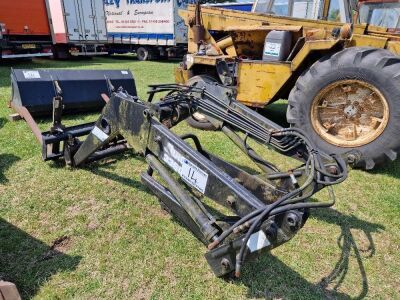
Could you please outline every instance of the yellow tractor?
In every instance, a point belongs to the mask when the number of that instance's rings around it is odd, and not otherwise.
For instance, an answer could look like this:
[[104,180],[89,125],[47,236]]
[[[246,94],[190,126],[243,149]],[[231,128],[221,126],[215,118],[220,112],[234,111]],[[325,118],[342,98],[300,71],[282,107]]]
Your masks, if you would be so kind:
[[[396,159],[400,146],[400,59],[400,35],[386,28],[364,24],[356,24],[328,21],[333,1],[275,0],[274,4],[291,3],[286,16],[279,16],[270,9],[262,13],[260,8],[251,12],[236,11],[207,6],[191,5],[179,12],[188,27],[188,53],[175,72],[176,82],[195,85],[200,81],[214,81],[232,88],[237,100],[251,107],[261,108],[280,99],[288,99],[287,120],[291,125],[305,130],[318,147],[329,153],[341,154],[358,167],[370,170],[377,166]],[[199,128],[210,129],[213,124],[201,116],[188,120],[189,124]],[[304,17],[316,11],[321,15],[319,20]],[[269,2],[273,0],[257,0],[257,4]],[[318,6],[308,4],[319,2]],[[345,11],[349,12],[352,8],[347,7]]]

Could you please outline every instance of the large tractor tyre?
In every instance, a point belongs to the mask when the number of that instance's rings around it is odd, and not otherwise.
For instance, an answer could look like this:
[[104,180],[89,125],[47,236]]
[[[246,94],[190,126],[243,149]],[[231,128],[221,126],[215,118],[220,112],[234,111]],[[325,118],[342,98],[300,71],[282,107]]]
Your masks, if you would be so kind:
[[318,147],[326,152],[340,154],[347,158],[350,163],[356,161],[355,167],[370,170],[387,162],[395,160],[400,147],[400,58],[383,49],[352,47],[322,58],[314,64],[300,76],[289,96],[289,103],[287,113],[287,119],[290,124],[306,131]]
[[[186,119],[187,124],[192,127],[197,129],[209,131],[214,131],[217,129],[216,128],[213,124],[209,122],[205,116],[199,113],[196,113]],[[210,76],[204,75],[199,75],[191,78],[186,82],[186,85],[193,86],[191,85],[196,85],[197,82],[203,82],[210,83],[217,82],[217,80]]]

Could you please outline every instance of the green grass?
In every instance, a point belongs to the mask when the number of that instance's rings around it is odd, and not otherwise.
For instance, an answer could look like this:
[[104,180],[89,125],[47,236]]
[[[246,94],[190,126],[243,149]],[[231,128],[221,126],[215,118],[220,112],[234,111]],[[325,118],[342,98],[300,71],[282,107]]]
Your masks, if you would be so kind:
[[[295,299],[343,298],[400,298],[400,165],[398,161],[384,169],[371,173],[353,170],[346,182],[336,187],[337,203],[334,208],[314,211],[305,226],[293,240],[252,262],[245,265],[242,278],[230,282],[214,277],[203,256],[206,250],[191,234],[160,209],[156,198],[140,182],[140,174],[147,167],[142,158],[126,154],[76,170],[65,168],[59,164],[41,161],[40,147],[24,122],[9,122],[7,103],[11,94],[9,75],[11,65],[2,64],[0,71],[0,278],[15,282],[24,298],[51,299],[77,298],[82,299],[112,298],[117,299],[221,299],[264,298],[266,294],[274,298]],[[40,60],[29,63],[16,63],[11,67],[28,68],[66,68],[111,69],[128,68],[133,71],[140,96],[144,97],[147,84],[172,82],[174,62],[139,62],[130,58],[97,58],[89,61],[60,62]],[[227,159],[248,166],[248,160],[219,133],[197,132],[207,148]],[[284,118],[284,104],[279,102],[267,113],[279,120]],[[326,200],[326,193],[322,191],[313,197],[319,200]],[[287,159],[271,154],[278,163],[285,164]],[[95,119],[96,115],[80,116],[78,121]],[[176,129],[180,132],[188,131],[188,127],[183,124]],[[40,122],[41,129],[48,129],[49,121]],[[60,237],[66,237],[63,241],[53,244]]]

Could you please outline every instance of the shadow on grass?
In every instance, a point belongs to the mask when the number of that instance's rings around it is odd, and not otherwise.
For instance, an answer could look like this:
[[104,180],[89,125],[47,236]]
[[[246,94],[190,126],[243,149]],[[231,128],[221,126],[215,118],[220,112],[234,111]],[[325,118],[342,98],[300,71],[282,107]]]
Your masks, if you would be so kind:
[[21,159],[19,157],[12,154],[0,154],[0,184],[4,184],[8,182],[8,180],[4,174],[5,171],[11,167],[11,165]]
[[[246,264],[241,278],[234,283],[247,285],[248,289],[248,297],[259,297],[293,299],[312,299],[331,298],[348,299],[352,298],[361,299],[367,297],[369,288],[367,274],[363,262],[365,258],[372,257],[375,253],[375,245],[371,234],[386,229],[381,225],[361,220],[354,216],[341,214],[333,209],[321,209],[313,211],[311,217],[327,223],[340,227],[341,232],[336,242],[341,252],[339,260],[334,265],[332,271],[319,282],[315,283],[308,282],[301,274],[293,270],[278,258],[270,254],[264,255],[257,260]],[[132,179],[119,176],[113,172],[114,167],[111,160],[90,165],[89,169],[92,173],[146,192],[151,192],[140,183]],[[354,261],[358,267],[358,271],[361,279],[359,285],[353,287],[355,292],[359,291],[358,295],[349,295],[339,291],[348,274],[350,266]],[[369,244],[360,249],[351,230],[360,231],[364,233]],[[218,215],[217,211],[211,207],[205,205],[212,214]],[[171,219],[182,225],[181,221],[175,217]],[[132,154],[124,154],[124,156],[132,158]]]
[[286,116],[287,102],[285,101],[280,101],[269,105],[264,108],[260,109],[257,109],[257,112],[268,119],[278,124],[283,127],[289,127],[289,123],[287,123]]
[[23,299],[29,299],[36,295],[41,286],[55,274],[61,272],[71,271],[75,269],[82,258],[78,256],[70,256],[63,253],[59,243],[56,240],[53,245],[49,246],[35,238],[1,218],[0,219],[0,280],[5,280],[15,283]]
[[0,129],[4,127],[4,126],[8,121],[6,118],[2,117],[0,117]]
[[145,187],[142,182],[134,180],[130,177],[124,177],[117,174],[113,172],[114,168],[113,163],[125,159],[135,159],[144,161],[142,157],[132,154],[134,153],[124,152],[126,153],[116,155],[112,157],[88,164],[85,168],[89,171],[96,175],[101,176],[110,180],[115,181],[124,185],[126,185],[137,190],[145,192],[151,194],[150,190]]
[[[333,283],[333,290],[337,290],[343,282],[349,269],[350,257],[356,260],[362,280],[361,284],[362,288],[360,294],[355,298],[361,299],[367,296],[368,290],[368,281],[367,274],[363,265],[363,257],[370,258],[376,253],[375,245],[373,240],[372,233],[381,232],[386,228],[382,225],[361,220],[352,215],[344,215],[332,209],[316,211],[313,216],[325,222],[340,226],[341,232],[337,240],[337,244],[342,252],[339,260],[330,274],[321,280],[320,285],[325,288],[329,285]],[[365,248],[359,248],[353,235],[352,230],[358,230],[363,232],[368,241],[368,246]]]
[[400,179],[400,159],[397,159],[397,160],[393,162],[388,162],[384,167],[371,171],[367,171],[372,174],[377,174],[391,176],[391,177]]
[[[366,297],[368,293],[368,280],[366,271],[363,264],[363,257],[372,257],[375,253],[375,245],[371,234],[385,229],[382,225],[368,222],[359,219],[354,216],[344,215],[332,209],[323,209],[314,211],[310,216],[327,223],[334,224],[341,228],[341,232],[337,240],[338,246],[342,252],[331,273],[316,284],[311,283],[306,280],[298,273],[294,271],[277,258],[269,254],[261,257],[258,261],[250,262],[244,270],[243,276],[238,282],[247,285],[249,289],[249,297],[283,298],[286,299],[319,299],[323,298],[336,299],[361,299]],[[359,286],[354,286],[354,292],[360,287],[359,295],[349,295],[339,292],[338,290],[345,280],[349,269],[350,264],[354,259],[357,263],[361,279]],[[361,230],[366,236],[368,241],[368,245],[366,249],[359,249],[351,230]]]

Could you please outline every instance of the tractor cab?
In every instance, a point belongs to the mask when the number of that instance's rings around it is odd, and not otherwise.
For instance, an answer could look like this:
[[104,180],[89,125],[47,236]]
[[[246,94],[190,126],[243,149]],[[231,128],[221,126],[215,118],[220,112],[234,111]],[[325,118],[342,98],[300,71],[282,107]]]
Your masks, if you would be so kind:
[[366,23],[377,26],[388,28],[392,32],[400,33],[400,1],[396,0],[397,1],[371,0],[364,1],[359,1],[359,9],[358,18],[360,23]]
[[297,18],[316,20],[325,20],[345,23],[350,22],[351,18],[352,7],[348,1],[344,0],[255,0],[252,10],[253,12],[271,14],[281,16],[285,16]]
[[317,20],[324,20],[345,23],[363,23],[387,28],[390,32],[400,33],[400,0],[362,0],[358,1],[348,0],[256,0],[253,5],[252,12],[306,19]]

